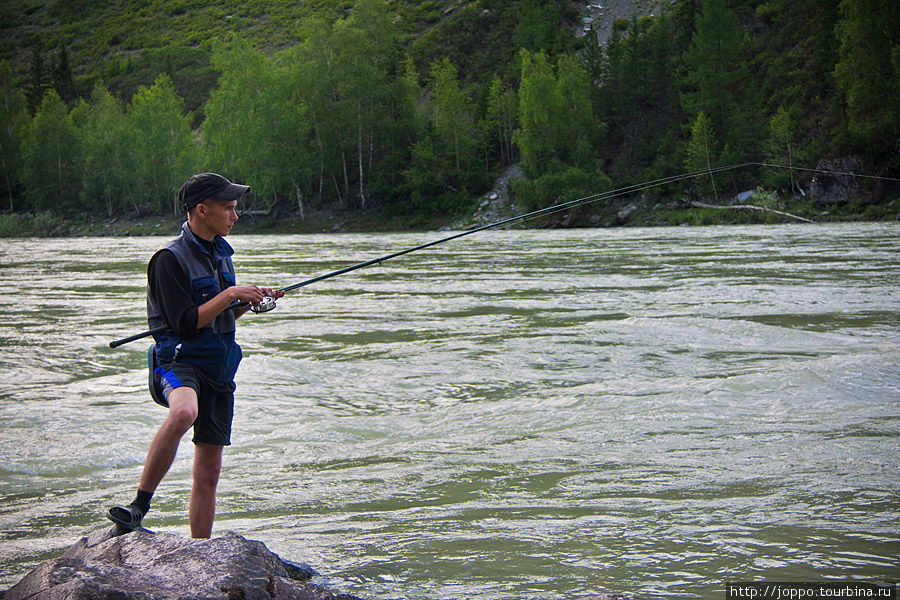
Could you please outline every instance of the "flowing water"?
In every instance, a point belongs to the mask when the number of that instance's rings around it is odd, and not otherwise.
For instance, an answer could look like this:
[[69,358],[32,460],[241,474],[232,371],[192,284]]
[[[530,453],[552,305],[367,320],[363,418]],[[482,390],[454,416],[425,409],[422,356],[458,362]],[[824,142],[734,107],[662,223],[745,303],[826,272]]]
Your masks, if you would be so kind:
[[[265,543],[282,556],[314,565],[332,588],[374,599],[559,599],[620,590],[648,597],[723,598],[725,581],[900,580],[900,227],[896,224],[484,232],[294,291],[271,313],[242,317],[238,335],[246,356],[239,372],[233,445],[226,450],[215,532],[230,530]],[[109,350],[108,341],[144,330],[145,263],[164,238],[0,240],[0,289],[5,300],[0,340],[0,590],[106,522],[103,515],[111,504],[131,501],[150,439],[165,414],[146,394],[146,339]],[[239,281],[280,286],[434,239],[446,234],[248,236],[232,234]],[[188,435],[145,523],[154,530],[185,535],[192,448]]]

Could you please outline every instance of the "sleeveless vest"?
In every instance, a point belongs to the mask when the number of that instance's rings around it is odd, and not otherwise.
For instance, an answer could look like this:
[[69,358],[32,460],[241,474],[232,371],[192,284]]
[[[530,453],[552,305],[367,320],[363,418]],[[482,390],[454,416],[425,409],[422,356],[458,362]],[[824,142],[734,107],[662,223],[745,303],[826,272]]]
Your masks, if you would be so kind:
[[[169,328],[162,333],[155,335],[157,363],[184,362],[200,368],[216,381],[228,383],[233,380],[242,356],[241,349],[235,341],[235,318],[232,310],[225,310],[210,323],[199,329],[197,335],[187,338],[180,338],[173,329]],[[194,303],[199,307],[227,287],[235,285],[235,273],[232,262],[233,249],[222,237],[216,236],[213,241],[213,253],[193,234],[185,221],[180,236],[162,248],[172,252],[190,280]],[[147,304],[148,323],[151,329],[166,325],[160,306],[150,294],[148,287]]]

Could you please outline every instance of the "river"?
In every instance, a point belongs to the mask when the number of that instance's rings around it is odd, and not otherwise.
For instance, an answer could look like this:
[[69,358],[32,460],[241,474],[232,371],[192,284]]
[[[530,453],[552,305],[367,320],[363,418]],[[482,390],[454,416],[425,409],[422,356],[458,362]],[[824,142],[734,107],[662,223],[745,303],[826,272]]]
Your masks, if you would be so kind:
[[[226,449],[214,535],[228,529],[257,540],[286,558],[311,563],[332,588],[374,599],[561,599],[617,590],[647,597],[721,598],[729,581],[900,580],[900,224],[851,224],[483,232],[291,292],[269,313],[242,317],[238,334],[245,356],[239,374],[233,445]],[[145,329],[145,263],[165,238],[0,239],[0,289],[5,300],[0,335],[0,590],[98,527],[109,505],[131,501],[147,447],[165,412],[146,394],[146,339],[112,350],[107,342]],[[441,237],[446,233],[243,236],[232,234],[239,280],[278,287]],[[144,524],[154,530],[188,535],[186,518],[192,448],[187,436]]]

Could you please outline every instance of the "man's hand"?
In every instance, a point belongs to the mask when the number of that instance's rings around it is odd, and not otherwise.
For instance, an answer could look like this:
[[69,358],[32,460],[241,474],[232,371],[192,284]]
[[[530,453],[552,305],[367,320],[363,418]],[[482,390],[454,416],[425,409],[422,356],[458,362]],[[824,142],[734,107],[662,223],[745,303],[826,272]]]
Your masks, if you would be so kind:
[[[256,306],[262,302],[264,297],[270,297],[277,300],[285,295],[283,291],[265,287],[260,287],[253,285],[247,285],[245,286],[234,286],[227,289],[226,291],[231,293],[235,301],[249,302],[251,305]],[[239,317],[248,311],[250,306],[241,308],[234,309],[235,318]]]
[[232,301],[248,302],[252,304],[258,304],[266,294],[266,290],[254,285],[246,285],[242,286],[234,286],[230,287],[226,290],[230,295]]
[[[278,290],[274,290],[270,288],[263,288],[253,285],[246,285],[242,286],[233,286],[229,287],[204,304],[198,307],[198,330],[214,320],[217,316],[231,304],[235,302],[247,302],[253,305],[258,305],[266,295],[275,299],[283,297],[285,292]],[[233,309],[236,319],[249,310],[249,305],[241,308]]]
[[228,288],[232,295],[233,301],[239,301],[248,302],[254,305],[259,304],[265,296],[277,299],[284,296],[284,292],[280,290],[275,290],[265,287],[260,287],[253,285],[247,285],[243,286],[235,286]]
[[270,297],[274,299],[278,299],[284,296],[285,292],[281,290],[274,289],[268,288],[259,288],[263,291],[264,295]]

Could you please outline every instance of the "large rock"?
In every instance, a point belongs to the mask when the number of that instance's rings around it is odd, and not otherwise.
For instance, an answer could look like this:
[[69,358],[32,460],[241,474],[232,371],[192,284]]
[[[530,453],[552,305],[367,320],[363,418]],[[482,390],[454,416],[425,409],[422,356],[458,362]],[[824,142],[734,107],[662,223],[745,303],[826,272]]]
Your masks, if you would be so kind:
[[832,204],[845,204],[860,198],[860,180],[859,176],[862,172],[862,163],[859,157],[853,156],[846,156],[831,160],[823,159],[818,163],[816,168],[817,172],[810,181],[810,193],[813,200],[821,205]]
[[352,596],[334,593],[308,581],[316,573],[307,567],[282,560],[261,542],[249,540],[230,532],[221,537],[207,540],[186,539],[170,534],[139,531],[116,537],[113,529],[95,532],[74,544],[60,558],[43,563],[0,597],[4,600],[46,599],[57,600],[202,600],[210,599],[233,600],[277,599],[288,600],[358,600]]

